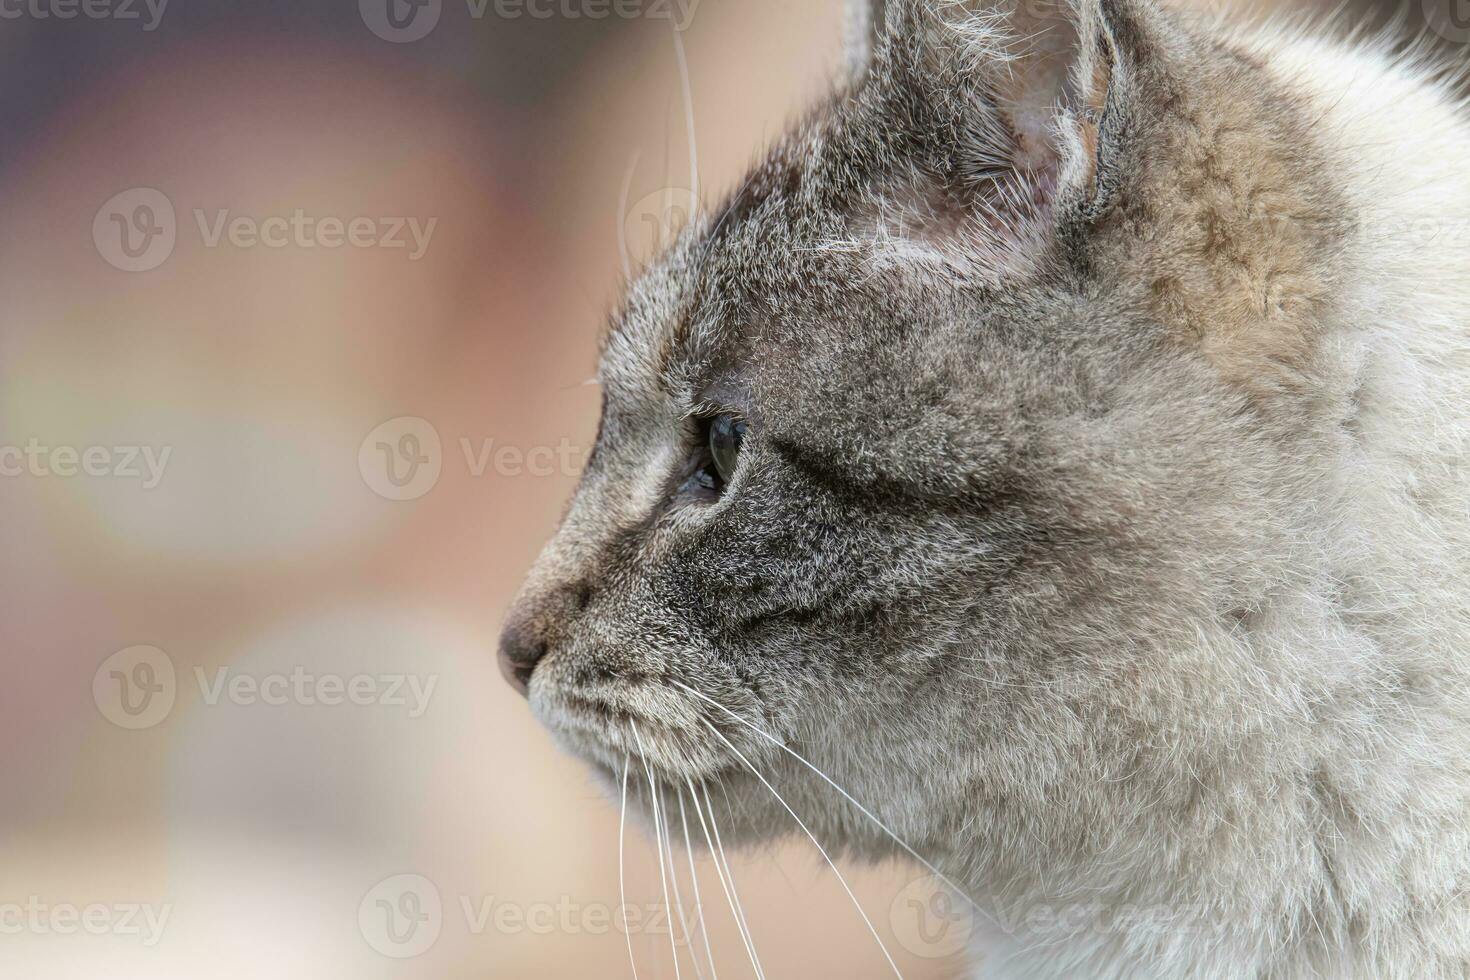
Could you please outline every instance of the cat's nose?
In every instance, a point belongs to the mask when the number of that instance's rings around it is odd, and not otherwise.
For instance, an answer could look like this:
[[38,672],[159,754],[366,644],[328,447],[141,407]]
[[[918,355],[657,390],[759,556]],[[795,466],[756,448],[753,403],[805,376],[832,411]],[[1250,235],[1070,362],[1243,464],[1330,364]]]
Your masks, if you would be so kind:
[[591,591],[586,585],[579,583],[557,588],[534,597],[523,597],[512,610],[501,634],[498,656],[501,671],[506,680],[523,695],[527,694],[535,668],[547,655],[552,645],[567,636],[590,602]]
[[499,663],[502,674],[508,683],[524,696],[528,693],[530,681],[536,666],[545,656],[548,646],[543,636],[533,623],[524,619],[513,617],[502,630],[499,647]]

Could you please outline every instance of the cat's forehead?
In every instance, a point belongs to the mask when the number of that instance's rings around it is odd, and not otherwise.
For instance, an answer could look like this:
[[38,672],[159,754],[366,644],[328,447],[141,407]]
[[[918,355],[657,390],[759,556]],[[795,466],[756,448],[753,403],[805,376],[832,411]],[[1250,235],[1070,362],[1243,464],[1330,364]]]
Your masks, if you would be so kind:
[[627,299],[607,336],[602,367],[604,384],[630,391],[657,386],[670,394],[697,384],[715,370],[740,360],[743,348],[780,342],[790,357],[800,358],[805,349],[821,349],[825,332],[844,329],[843,314],[852,301],[852,289],[872,272],[867,259],[850,239],[851,215],[869,206],[881,181],[876,166],[859,167],[854,161],[864,158],[860,144],[872,127],[854,125],[847,109],[816,115],[774,147],[722,204],[687,228],[675,244],[631,285]]

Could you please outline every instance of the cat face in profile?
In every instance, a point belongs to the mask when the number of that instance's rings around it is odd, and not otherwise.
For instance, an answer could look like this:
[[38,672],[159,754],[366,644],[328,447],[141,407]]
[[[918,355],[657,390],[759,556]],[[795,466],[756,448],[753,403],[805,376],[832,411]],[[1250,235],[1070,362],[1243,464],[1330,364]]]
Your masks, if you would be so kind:
[[854,79],[780,141],[727,201],[699,220],[633,286],[604,343],[602,429],[565,521],[533,570],[502,637],[505,671],[553,734],[646,809],[650,779],[671,807],[716,784],[734,801],[726,839],[762,840],[796,830],[774,787],[832,849],[878,859],[896,845],[779,746],[792,746],[946,872],[998,892],[1059,871],[1092,888],[1111,887],[1122,854],[1149,840],[1174,872],[1219,825],[1195,806],[1206,785],[1227,797],[1286,753],[1323,664],[1271,640],[1276,599],[1313,574],[1329,458],[1353,433],[1354,387],[1329,327],[1343,318],[1356,241],[1338,177],[1353,168],[1318,132],[1304,99],[1275,83],[1256,60],[1140,0],[901,2],[879,5]]
[[[1247,689],[1244,664],[1160,654],[1182,630],[1231,635],[1271,586],[1273,553],[1285,550],[1298,452],[1313,352],[1305,323],[1323,296],[1335,201],[1312,183],[1319,162],[1243,66],[1141,7],[910,3],[890,4],[857,79],[786,137],[723,206],[698,223],[634,285],[605,342],[601,432],[565,522],[535,567],[504,633],[504,663],[540,718],[572,750],[620,780],[626,763],[673,788],[714,781],[739,794],[740,836],[790,832],[790,819],[746,767],[779,776],[789,761],[742,719],[806,754],[920,845],[943,850],[954,826],[980,818],[1017,837],[1067,818],[1084,838],[1103,833],[1078,773],[1124,776],[1138,765],[1140,743],[1205,757],[1229,733],[1221,693]],[[1230,250],[1262,247],[1234,195],[1283,177],[1306,221],[1277,229],[1282,280],[1256,285],[1258,310],[1216,306],[1219,273],[1246,277]],[[810,786],[809,812],[853,850],[884,848],[844,819],[841,801]],[[1236,139],[1201,153],[1200,127],[1241,127]]]

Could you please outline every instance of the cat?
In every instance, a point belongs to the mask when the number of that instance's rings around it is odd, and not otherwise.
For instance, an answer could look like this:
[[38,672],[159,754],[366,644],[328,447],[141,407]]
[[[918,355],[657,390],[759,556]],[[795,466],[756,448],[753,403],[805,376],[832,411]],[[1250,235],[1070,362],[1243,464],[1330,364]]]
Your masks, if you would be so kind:
[[[1470,123],[1449,71],[1414,53],[1291,27],[1238,27],[1138,0],[889,0],[864,10],[849,79],[782,138],[724,203],[698,219],[633,284],[604,341],[602,426],[573,503],[505,621],[500,661],[539,719],[647,823],[702,819],[710,786],[735,803],[717,826],[724,845],[753,844],[807,831],[832,854],[873,861],[917,855],[986,922],[985,978],[1441,978],[1470,976]],[[1028,911],[1081,907],[1060,933]],[[1129,907],[1168,913],[1130,925]]]

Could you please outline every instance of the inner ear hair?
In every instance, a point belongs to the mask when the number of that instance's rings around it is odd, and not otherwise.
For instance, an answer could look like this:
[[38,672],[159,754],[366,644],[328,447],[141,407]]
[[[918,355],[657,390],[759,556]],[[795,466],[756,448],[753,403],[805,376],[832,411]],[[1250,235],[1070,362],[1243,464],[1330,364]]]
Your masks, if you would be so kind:
[[1111,53],[1102,36],[1101,25],[1090,23],[1095,6],[1074,10],[1063,0],[1020,0],[1012,29],[1018,33],[1017,55],[996,81],[996,97],[1020,142],[1018,162],[1039,169],[1068,156],[1064,144],[1069,136],[1083,141],[1087,149],[1096,149],[1096,129],[1112,72]]
[[[1015,168],[1033,173],[1055,175],[1063,183],[1092,178],[1092,163],[1098,148],[1098,128],[1115,64],[1099,0],[967,0],[959,3],[929,0],[928,5],[955,36],[947,44],[958,45],[962,65],[992,101],[1014,139],[1012,158]],[[957,56],[952,46],[948,58]]]
[[1004,157],[1020,175],[1094,206],[1105,184],[1099,177],[1106,161],[1117,156],[1118,147],[1106,145],[1123,134],[1118,124],[1127,114],[1127,106],[1118,104],[1128,93],[1127,66],[1122,63],[1111,25],[1114,16],[1126,16],[1130,0],[889,0],[889,6],[906,6],[905,17],[889,17],[889,31],[906,24],[918,28],[921,37],[910,39],[919,56],[913,67],[933,86],[933,98],[974,116],[977,104],[988,104],[1001,126],[985,128],[988,136],[1003,132],[1008,145],[981,147],[986,158]]
[[1110,28],[1109,8],[1118,7],[1126,18],[1132,0],[873,0],[862,5],[868,25],[880,37],[869,64],[879,83],[904,98],[916,95],[924,107],[929,166],[897,173],[871,206],[859,209],[853,225],[855,235],[878,241],[885,257],[944,268],[989,281],[1026,272],[1063,228],[1081,229],[1106,206],[1123,153],[1114,143],[1128,136],[1130,77]]

